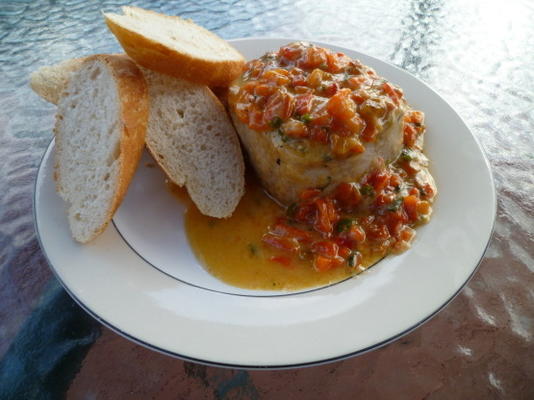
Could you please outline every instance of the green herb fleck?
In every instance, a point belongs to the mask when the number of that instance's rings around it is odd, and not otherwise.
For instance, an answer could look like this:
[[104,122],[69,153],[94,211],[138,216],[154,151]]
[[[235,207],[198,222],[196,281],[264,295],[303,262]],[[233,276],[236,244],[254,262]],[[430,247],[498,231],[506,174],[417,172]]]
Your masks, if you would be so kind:
[[278,129],[278,133],[280,136],[283,143],[284,141],[284,143],[288,141],[289,139],[290,138],[286,135],[284,133],[282,129]]
[[411,155],[409,150],[405,149],[403,149],[400,155],[400,159],[403,161],[411,161],[413,159],[412,155]]
[[403,202],[403,200],[402,198],[398,198],[395,200],[387,206],[387,210],[393,212],[398,211]]
[[328,187],[332,181],[332,177],[331,176],[327,176],[327,180],[325,184],[323,186],[319,186],[318,189],[320,189],[322,191]]
[[250,254],[250,256],[254,257],[258,254],[257,253],[258,250],[256,245],[252,243],[249,243],[247,246],[248,250]]
[[374,196],[375,194],[374,188],[371,185],[367,184],[363,184],[365,185],[361,186],[360,191],[363,195],[368,196]]
[[293,203],[288,206],[286,211],[286,215],[292,218],[293,217],[294,217],[297,211],[298,207],[296,203]]
[[272,118],[270,122],[270,126],[274,129],[278,129],[282,124],[283,122],[281,118],[277,116],[276,116]]
[[307,114],[303,114],[300,118],[300,120],[306,124],[308,124],[310,123],[312,119],[310,114],[306,113]]
[[351,226],[352,226],[354,221],[352,219],[348,218],[343,218],[336,224],[335,229],[337,233],[340,233],[349,230]]
[[328,154],[324,154],[322,158],[324,162],[328,162],[333,160],[332,156]]
[[318,67],[321,69],[326,69],[328,68],[328,64],[327,63],[323,63]]
[[400,185],[396,185],[395,187],[394,185],[394,191],[398,193],[402,190],[401,189]]
[[361,255],[358,251],[353,251],[349,256],[347,259],[349,267],[356,267],[357,265],[358,259],[360,259]]

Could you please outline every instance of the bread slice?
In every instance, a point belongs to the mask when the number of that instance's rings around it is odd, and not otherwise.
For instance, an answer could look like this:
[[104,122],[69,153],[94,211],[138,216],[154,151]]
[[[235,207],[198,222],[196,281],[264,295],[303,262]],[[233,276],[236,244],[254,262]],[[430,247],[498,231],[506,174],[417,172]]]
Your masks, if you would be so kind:
[[46,100],[57,105],[61,97],[61,93],[65,90],[72,74],[80,69],[80,66],[86,58],[79,58],[66,60],[52,66],[45,66],[32,73],[30,77],[30,85],[33,90]]
[[[68,218],[73,238],[82,243],[86,243],[94,238],[105,229],[122,200],[135,171],[143,148],[149,111],[148,89],[142,72],[133,61],[126,56],[110,55],[95,55],[87,58],[80,63],[79,69],[70,76],[70,80],[58,103],[54,132],[56,141],[55,164],[55,176],[58,194],[68,203]],[[57,65],[53,76],[68,76],[66,71],[58,72]],[[61,91],[46,91],[55,94]],[[62,65],[73,66],[67,63]]]
[[209,86],[226,86],[241,73],[245,63],[245,59],[235,48],[213,33],[197,25],[190,20],[185,19],[175,16],[169,16],[140,8],[126,6],[122,8],[124,15],[109,13],[104,14],[107,25],[117,38],[127,54],[142,66],[161,73]]
[[[220,218],[229,217],[233,212],[244,192],[244,167],[243,158],[238,138],[223,106],[207,87],[164,75],[142,68],[149,87],[150,113],[146,137],[146,144],[152,155],[171,181],[180,186],[186,186],[191,198],[203,214]],[[49,67],[42,67],[37,74],[43,84],[31,86],[39,95],[47,99],[41,88],[46,87],[46,94],[50,93],[59,98],[64,89],[62,83],[72,75],[70,69],[65,67],[79,62],[75,59]],[[53,71],[53,77],[63,75],[66,79],[51,79],[46,75]]]
[[170,179],[179,186],[185,185],[191,198],[201,212],[206,215],[219,218],[230,217],[244,193],[244,163],[238,137],[223,106],[208,87],[143,69],[149,86],[150,102],[150,114],[146,139],[147,148]]

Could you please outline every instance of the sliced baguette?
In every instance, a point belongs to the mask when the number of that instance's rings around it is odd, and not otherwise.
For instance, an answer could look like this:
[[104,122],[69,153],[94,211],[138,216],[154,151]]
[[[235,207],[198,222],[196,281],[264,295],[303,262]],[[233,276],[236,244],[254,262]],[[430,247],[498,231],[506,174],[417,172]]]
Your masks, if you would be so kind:
[[143,69],[149,86],[151,107],[146,140],[147,147],[155,159],[171,180],[179,186],[185,185],[191,198],[201,212],[206,215],[219,218],[230,217],[244,193],[244,163],[238,137],[223,106],[208,87]]
[[[142,69],[149,87],[150,113],[146,137],[147,148],[171,181],[180,186],[186,186],[191,198],[203,214],[220,218],[229,217],[233,212],[244,192],[244,164],[238,138],[223,106],[207,87],[157,73],[146,69]],[[38,75],[44,83],[37,86],[31,85],[37,94],[47,99],[40,88],[47,87],[47,93],[52,93],[59,98],[63,89],[64,79],[48,79],[47,72],[53,71],[54,76],[65,76],[67,80],[71,75],[71,70],[61,67],[70,65],[67,61],[50,67],[42,67]]]
[[33,90],[46,100],[57,105],[61,97],[61,93],[65,90],[72,74],[80,69],[81,65],[86,58],[77,58],[63,61],[52,66],[45,66],[32,73],[30,77],[30,85]]
[[[70,80],[59,100],[54,131],[56,141],[55,164],[55,176],[58,194],[68,203],[68,218],[73,238],[82,243],[89,242],[105,229],[122,200],[135,171],[143,148],[149,111],[148,89],[142,72],[133,61],[126,56],[112,55],[97,55],[88,57],[81,62],[78,70],[70,75]],[[68,76],[69,72],[58,72],[57,65],[53,76]],[[48,91],[56,94],[61,91]],[[68,67],[73,64],[65,63]]]
[[124,14],[104,13],[105,21],[128,55],[143,67],[175,77],[210,86],[226,86],[241,73],[245,63],[244,57],[234,48],[220,37],[188,20],[175,16],[169,16],[136,7],[124,6],[122,10]]

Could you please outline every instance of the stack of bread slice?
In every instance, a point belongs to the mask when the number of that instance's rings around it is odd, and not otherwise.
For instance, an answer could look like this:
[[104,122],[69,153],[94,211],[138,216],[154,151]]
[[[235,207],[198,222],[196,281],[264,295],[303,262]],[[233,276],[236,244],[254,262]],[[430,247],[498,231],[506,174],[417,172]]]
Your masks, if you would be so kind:
[[128,55],[96,55],[64,61],[53,66],[43,67],[31,75],[31,87],[44,99],[58,105],[54,132],[56,141],[55,172],[58,193],[68,204],[68,217],[73,237],[82,244],[90,241],[105,229],[122,200],[135,172],[144,144],[171,181],[180,186],[185,186],[192,200],[203,214],[220,218],[230,217],[244,192],[244,165],[238,137],[223,106],[207,85],[226,86],[241,73],[245,62],[243,56],[221,38],[188,20],[164,15],[134,7],[122,7],[124,15],[104,14],[106,22]]

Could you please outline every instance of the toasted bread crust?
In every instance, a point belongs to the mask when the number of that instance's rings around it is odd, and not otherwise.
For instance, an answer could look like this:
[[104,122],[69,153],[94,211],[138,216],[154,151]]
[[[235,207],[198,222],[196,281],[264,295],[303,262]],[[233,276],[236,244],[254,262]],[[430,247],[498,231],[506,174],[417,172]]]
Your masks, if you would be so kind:
[[[100,55],[86,57],[80,67],[87,62],[91,62],[96,59],[105,65],[115,80],[118,88],[118,93],[121,130],[119,161],[119,173],[113,197],[108,205],[104,222],[88,239],[74,238],[81,243],[88,243],[105,230],[124,197],[137,167],[144,146],[149,110],[148,88],[143,73],[131,59],[124,55]],[[59,169],[55,167],[55,179],[58,192],[62,191],[60,182]],[[57,123],[54,132],[57,142],[57,146],[61,147],[61,135],[57,134]],[[61,114],[55,118],[64,118]]]
[[122,126],[120,145],[120,171],[118,181],[118,186],[111,204],[108,221],[112,218],[114,213],[121,203],[138,165],[144,146],[150,106],[147,83],[142,72],[130,58],[124,55],[106,55],[101,57],[109,67],[118,85]]
[[[126,53],[139,64],[144,67],[161,73],[209,86],[226,86],[243,72],[245,61],[244,57],[232,60],[220,60],[216,61],[199,58],[185,52],[180,52],[154,40],[150,39],[139,33],[120,25],[114,21],[110,15],[104,14],[106,24],[119,41]],[[167,16],[147,10],[142,11],[187,23],[194,23],[177,17]],[[223,39],[206,30],[206,35],[218,41]]]

